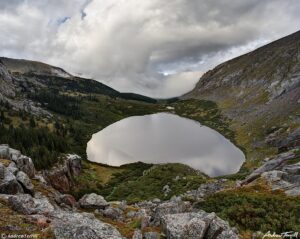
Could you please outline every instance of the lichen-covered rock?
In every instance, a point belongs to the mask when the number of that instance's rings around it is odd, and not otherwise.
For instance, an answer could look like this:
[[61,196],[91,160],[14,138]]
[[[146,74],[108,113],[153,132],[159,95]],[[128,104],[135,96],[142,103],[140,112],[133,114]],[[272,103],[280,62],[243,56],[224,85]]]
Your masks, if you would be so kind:
[[150,226],[151,220],[151,216],[147,216],[149,215],[142,217],[141,220],[141,228],[142,230],[145,229],[145,228]]
[[7,159],[13,161],[18,169],[19,170],[24,172],[31,178],[33,178],[35,174],[35,168],[32,159],[21,154],[21,152],[17,150],[10,148],[8,147],[10,146],[3,144],[5,145],[0,145],[0,158]]
[[20,170],[24,172],[31,178],[33,178],[35,175],[35,168],[32,159],[23,155],[21,155],[14,160],[13,160],[18,168]]
[[130,210],[132,211],[128,211],[126,215],[127,218],[132,218],[136,217],[136,211]]
[[27,216],[27,217],[26,221],[27,220],[30,222],[32,222],[36,224],[39,228],[43,230],[44,228],[48,228],[50,223],[51,223],[51,219],[47,216],[45,215],[35,214],[37,215],[33,215]]
[[300,128],[298,128],[291,133],[285,138],[284,139],[279,141],[277,145],[278,148],[282,150],[284,150],[295,147],[300,146]]
[[135,204],[135,205],[140,208],[149,209],[153,208],[157,206],[157,204],[152,202],[153,201],[142,201]]
[[209,225],[209,222],[205,221],[205,217],[201,214],[191,213],[183,213],[179,214],[169,214],[162,217],[162,227],[164,232],[168,239],[182,239],[186,238],[193,239],[198,239],[203,238],[204,235]]
[[264,172],[261,176],[272,188],[272,190],[280,190],[278,189],[284,190],[287,195],[292,196],[296,196],[300,195],[300,163],[295,164],[283,166],[281,170],[274,170],[266,172]]
[[16,175],[19,170],[14,162],[11,162],[7,168],[9,171],[15,175]]
[[258,178],[262,178],[271,186],[272,190],[283,190],[287,195],[294,196],[300,195],[300,163],[290,164],[291,160],[295,160],[298,156],[295,154],[295,150],[290,150],[289,152],[280,154],[274,158],[265,162],[262,166],[257,169],[246,178],[241,184],[247,184],[251,183],[255,184]]
[[209,239],[214,239],[216,238],[221,239],[225,238],[238,239],[238,234],[235,229],[230,228],[227,222],[224,221],[216,216],[215,213],[207,213],[203,211],[198,211],[200,212],[184,213],[164,215],[162,218],[162,228],[164,233],[168,239],[200,239],[204,238]]
[[122,210],[118,208],[109,207],[105,209],[102,212],[103,216],[104,216],[111,219],[116,220],[121,218],[123,213],[123,211]]
[[68,194],[59,194],[55,199],[56,202],[61,205],[62,204],[63,204],[67,206],[74,208],[76,204],[76,200],[72,195]]
[[0,158],[3,159],[9,159],[9,146],[5,144],[1,144],[3,145],[0,145]]
[[151,201],[156,204],[162,203],[160,202],[162,201],[158,198],[156,198]]
[[295,186],[289,189],[285,190],[285,193],[290,196],[299,196],[300,194],[300,186]]
[[210,182],[205,184],[201,184],[199,188],[198,189],[189,191],[183,194],[182,197],[191,200],[198,201],[202,200],[206,197],[220,191],[224,189],[225,181],[223,180],[218,180],[214,182]]
[[296,182],[300,182],[300,162],[297,163],[288,165],[287,165],[282,168],[282,171],[286,173],[286,179],[289,181],[296,183]]
[[144,239],[159,239],[160,238],[160,234],[156,232],[145,232],[144,235]]
[[2,164],[0,162],[0,193],[5,194],[12,194],[23,193],[23,189],[16,179],[15,175]]
[[262,174],[265,172],[271,171],[273,170],[277,170],[283,167],[288,160],[295,158],[295,154],[293,151],[289,151],[291,152],[283,153],[278,155],[274,158],[268,161],[260,167],[252,172],[246,179],[242,181],[242,185],[247,184],[253,181],[258,178]]
[[151,222],[153,225],[154,226],[159,226],[161,218],[165,215],[170,214],[176,214],[184,212],[187,212],[191,210],[191,205],[189,202],[179,201],[168,201],[158,205],[153,211],[153,216],[152,214],[153,221]]
[[59,191],[63,193],[69,192],[71,187],[69,176],[68,178],[69,173],[67,169],[68,168],[61,167],[63,168],[54,168],[50,170],[46,170],[43,172],[43,176],[48,183],[54,188]]
[[44,197],[40,198],[33,198],[31,195],[27,194],[19,194],[21,195],[17,195],[9,197],[8,201],[11,206],[14,210],[18,212],[26,215],[35,214],[46,214],[54,211],[54,206],[49,202],[47,198]]
[[66,212],[60,211],[62,212],[56,212],[51,215],[52,223],[50,225],[54,233],[56,239],[83,239],[92,238],[115,239],[121,239],[123,238],[119,232],[112,226],[108,224],[104,223],[97,219],[96,219],[94,215],[89,213],[76,213]]
[[171,191],[171,189],[169,185],[165,185],[164,187],[163,185],[162,191],[163,191],[165,196],[167,196]]
[[212,213],[208,215],[210,215],[212,219],[210,222],[208,229],[206,232],[206,237],[209,239],[213,239],[215,238],[220,239],[224,238],[225,239],[230,238],[234,239],[238,239],[238,232],[235,228],[231,228],[228,223],[228,222],[225,221],[216,216],[215,213]]
[[143,239],[142,233],[141,230],[137,229],[134,231],[134,233],[132,239]]
[[96,193],[90,193],[92,194],[87,194],[82,197],[79,201],[79,205],[83,208],[94,209],[106,209],[109,205],[105,199],[100,195],[94,194]]
[[19,171],[16,176],[17,181],[23,186],[24,191],[29,193],[32,194],[33,194],[34,190],[34,187],[32,183],[27,174],[22,171]]
[[67,160],[68,165],[69,163],[68,167],[70,170],[71,175],[73,176],[77,176],[81,173],[82,167],[81,157],[75,154],[69,154],[66,156]]
[[21,152],[20,151],[15,149],[9,148],[9,155],[7,159],[9,159],[13,161],[15,161],[21,156]]
[[127,202],[124,200],[122,201],[118,204],[118,208],[122,210],[122,211],[126,210],[128,206],[127,207]]

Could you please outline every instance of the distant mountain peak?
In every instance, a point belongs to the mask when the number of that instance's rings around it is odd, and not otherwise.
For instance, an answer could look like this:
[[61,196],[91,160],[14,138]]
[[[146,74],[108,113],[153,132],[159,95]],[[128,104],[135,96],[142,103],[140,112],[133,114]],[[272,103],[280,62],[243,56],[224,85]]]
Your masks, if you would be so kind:
[[37,74],[51,75],[68,78],[73,76],[61,68],[49,65],[49,64],[42,63],[40,62],[21,59],[15,59],[3,57],[0,57],[0,59],[2,62],[10,72],[15,73],[19,73],[23,74],[27,73],[31,73],[33,72]]

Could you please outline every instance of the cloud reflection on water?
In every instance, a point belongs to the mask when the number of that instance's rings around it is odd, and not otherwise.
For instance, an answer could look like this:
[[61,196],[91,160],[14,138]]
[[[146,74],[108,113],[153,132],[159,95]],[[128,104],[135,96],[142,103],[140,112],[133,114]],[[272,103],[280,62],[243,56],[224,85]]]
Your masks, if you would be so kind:
[[140,161],[147,163],[181,163],[186,164],[211,176],[216,176],[234,173],[238,171],[245,158],[244,154],[226,138],[216,131],[205,126],[201,126],[198,122],[171,114],[165,113],[159,113],[151,115],[129,117],[113,124],[93,135],[87,146],[87,153],[89,160],[114,166],[118,166],[129,163]]

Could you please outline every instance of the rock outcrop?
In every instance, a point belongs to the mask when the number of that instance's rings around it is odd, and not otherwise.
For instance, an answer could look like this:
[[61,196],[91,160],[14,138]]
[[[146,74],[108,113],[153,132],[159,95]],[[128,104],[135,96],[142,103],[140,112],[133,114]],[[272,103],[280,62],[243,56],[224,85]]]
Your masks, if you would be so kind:
[[58,212],[51,215],[52,222],[50,226],[53,230],[56,239],[90,239],[94,238],[117,239],[121,239],[123,238],[119,232],[112,226],[108,224],[104,223],[97,219],[96,219],[94,215],[89,213],[80,213],[62,212]]
[[74,208],[76,205],[76,200],[72,195],[68,194],[60,194],[56,196],[55,200],[59,205],[64,206],[62,205],[68,206],[72,208]]
[[35,175],[35,167],[31,158],[22,155],[20,151],[10,148],[8,145],[4,144],[2,145],[0,145],[0,159],[5,159],[13,161],[15,163],[10,167],[16,167],[19,169],[18,170],[22,171],[27,174],[30,178],[33,178]]
[[24,190],[24,192],[26,192],[32,194],[34,193],[34,187],[30,179],[27,174],[22,171],[19,171],[16,176],[17,181],[20,183]]
[[4,166],[4,165],[0,163],[0,193],[5,194],[12,194],[23,193],[23,189],[22,187],[18,182],[14,174]]
[[122,217],[123,211],[121,209],[112,207],[109,207],[105,209],[102,212],[103,216],[104,216],[111,219],[116,220],[120,220]]
[[47,182],[53,186],[58,191],[66,193],[70,191],[70,190],[74,185],[74,177],[79,175],[81,171],[82,167],[81,159],[78,155],[74,155],[70,154],[64,157],[62,163],[59,163],[49,170],[45,170],[43,171],[43,175]]
[[282,167],[281,171],[279,170],[274,170],[266,172],[261,175],[262,178],[265,179],[272,188],[272,190],[280,190],[278,189],[284,190],[287,195],[292,196],[296,196],[300,195],[300,163],[295,163],[297,164],[293,164]]
[[22,171],[27,174],[30,178],[33,178],[35,175],[35,168],[31,158],[21,155],[16,159],[18,160],[13,160],[20,171]]
[[258,178],[261,174],[265,172],[282,168],[286,163],[287,161],[295,158],[296,156],[294,152],[293,151],[289,151],[291,152],[283,153],[278,155],[274,158],[270,160],[269,160],[260,167],[255,170],[244,180],[243,180],[241,184],[243,185],[249,183],[254,180]]
[[[78,204],[72,195],[62,194],[45,181],[40,173],[35,172],[33,163],[31,159],[23,155],[17,150],[12,149],[7,145],[0,145],[0,159],[4,162],[0,164],[0,196],[1,202],[5,202],[15,213],[21,215],[27,221],[33,221],[42,229],[50,228],[53,233],[55,238],[62,239],[105,238],[118,239],[123,238],[116,228],[96,218],[93,214],[82,212],[78,212],[76,208]],[[75,155],[67,155],[62,168],[56,167],[57,171],[62,170],[70,178],[80,173],[81,169],[81,161],[79,157]],[[94,194],[90,194],[83,197],[80,205],[85,208],[93,208],[106,209],[109,205],[102,196]],[[108,208],[105,212],[107,217],[117,218],[117,212],[120,214],[123,212],[116,211]],[[37,189],[33,186],[33,178],[40,185]],[[17,228],[12,225],[11,229]]]
[[165,215],[182,213],[183,212],[187,212],[192,210],[191,205],[189,202],[180,201],[182,200],[180,199],[176,200],[171,200],[160,204],[153,209],[151,215],[151,221],[152,225],[157,226],[159,226],[161,218]]
[[218,217],[213,213],[207,213],[203,211],[189,213],[171,214],[166,215],[162,217],[162,225],[163,231],[168,239],[203,239],[201,238],[210,239],[221,239],[225,238],[238,239],[239,237],[236,229],[230,227],[227,222],[224,221]]
[[200,201],[204,200],[204,198],[208,196],[218,192],[224,189],[226,180],[225,179],[221,179],[214,182],[210,182],[205,184],[201,184],[199,188],[196,190],[195,190],[188,191],[180,196],[183,198],[184,198],[195,201]]
[[16,212],[27,216],[27,220],[29,221],[34,219],[40,226],[50,228],[54,234],[54,238],[59,239],[83,239],[102,238],[119,239],[123,238],[116,228],[99,220],[92,213],[79,212],[75,212],[71,210],[64,210],[64,209],[52,204],[45,196],[37,197],[33,197],[29,194],[7,195],[0,195],[0,199],[7,200],[12,209]]
[[300,128],[298,128],[291,133],[285,138],[279,141],[276,146],[281,150],[286,150],[297,147],[300,147]]
[[132,239],[143,239],[143,236],[141,230],[137,229],[134,231],[134,233]]
[[34,192],[34,187],[32,183],[30,178],[34,178],[36,173],[35,172],[35,167],[31,158],[22,155],[20,151],[11,148],[7,145],[0,145],[0,159],[5,160],[8,165],[4,167],[4,164],[0,163],[0,193],[7,194],[11,194],[24,193],[22,192],[33,194]]
[[145,232],[144,235],[144,239],[160,239],[161,238],[160,233],[154,232]]
[[82,197],[79,201],[79,205],[83,208],[92,209],[106,209],[109,205],[105,199],[100,195],[94,194],[96,193],[90,193],[92,194],[87,194]]
[[294,153],[295,150],[288,151],[290,152],[280,154],[276,157],[268,161],[256,170],[242,182],[242,185],[248,184],[260,178],[264,179],[267,183],[271,186],[272,190],[282,190],[288,195],[292,196],[296,196],[300,195],[300,162],[296,163],[288,163],[292,160],[300,160],[300,156]]
[[9,197],[8,201],[14,210],[18,212],[26,215],[35,214],[46,214],[54,211],[54,207],[53,206],[46,197],[38,198],[33,198],[31,195],[27,194],[22,194],[20,195],[16,195]]

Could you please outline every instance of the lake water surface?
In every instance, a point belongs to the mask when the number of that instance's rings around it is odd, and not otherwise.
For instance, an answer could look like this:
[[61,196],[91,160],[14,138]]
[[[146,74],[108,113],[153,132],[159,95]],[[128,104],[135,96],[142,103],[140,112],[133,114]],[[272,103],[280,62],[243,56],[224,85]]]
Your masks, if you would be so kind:
[[218,132],[195,121],[172,114],[166,113],[159,113],[150,115],[130,117],[117,122],[96,133],[88,143],[87,150],[88,160],[114,166],[118,166],[139,161],[147,163],[181,163],[186,164],[211,176],[217,176],[229,174],[237,172],[245,159],[244,153]]

